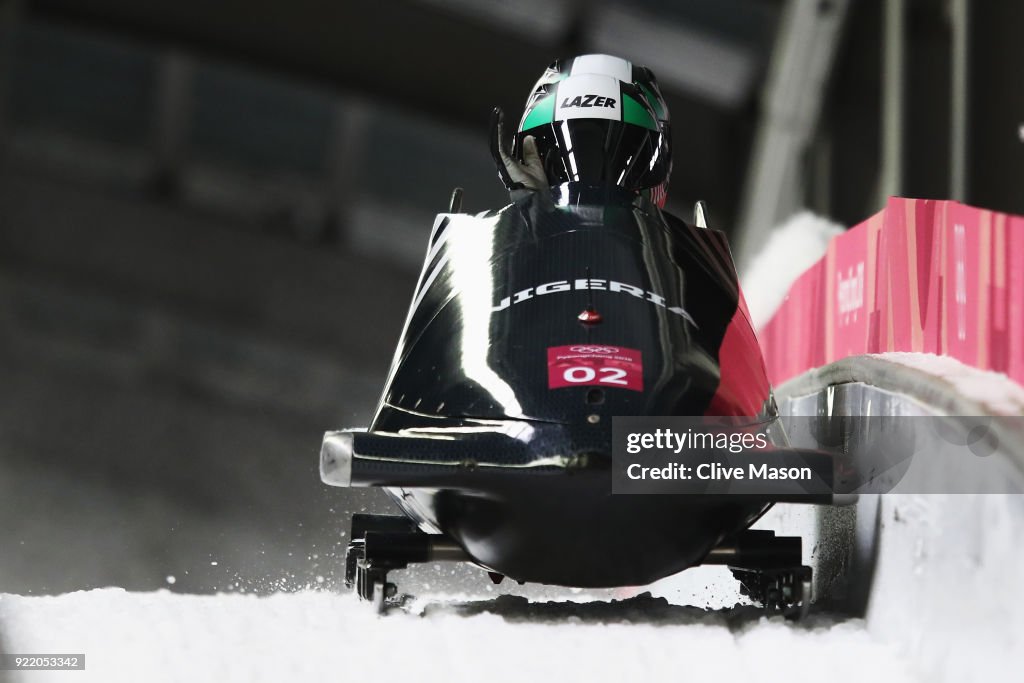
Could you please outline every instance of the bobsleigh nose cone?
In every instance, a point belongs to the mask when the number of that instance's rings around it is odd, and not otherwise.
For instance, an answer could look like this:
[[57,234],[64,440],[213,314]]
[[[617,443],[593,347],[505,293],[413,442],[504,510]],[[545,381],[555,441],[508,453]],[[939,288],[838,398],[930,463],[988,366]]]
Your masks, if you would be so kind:
[[347,487],[351,485],[353,446],[353,436],[351,432],[338,431],[334,432],[326,432],[323,439],[320,457],[320,474],[323,482],[331,486]]

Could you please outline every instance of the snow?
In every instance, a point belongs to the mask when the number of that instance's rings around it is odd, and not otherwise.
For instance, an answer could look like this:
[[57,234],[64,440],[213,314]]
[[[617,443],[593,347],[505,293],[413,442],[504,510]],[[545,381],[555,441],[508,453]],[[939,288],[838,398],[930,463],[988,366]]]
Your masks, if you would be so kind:
[[1024,660],[1024,591],[1020,574],[1024,561],[1024,503],[1022,495],[983,495],[885,495],[864,503],[877,503],[879,519],[878,554],[866,619],[868,631],[878,639],[899,645],[899,652],[912,661],[927,681],[994,683],[1022,679],[1019,670]]
[[[858,515],[871,506],[877,509],[877,554],[871,586],[870,603],[865,617],[868,630],[877,638],[899,644],[900,650],[929,681],[986,681],[1020,680],[1019,666],[1024,660],[1024,588],[1019,570],[1024,564],[1024,496],[1009,494],[967,495],[871,495],[861,499]],[[889,352],[871,356],[925,373],[944,382],[944,392],[977,403],[987,415],[1024,416],[1024,388],[1002,373],[977,369],[948,356],[919,353]]]
[[707,680],[726,681],[860,681],[872,678],[894,682],[916,680],[891,647],[872,639],[860,621],[814,616],[799,624],[752,614],[750,608],[713,612],[671,605],[663,599],[641,596],[617,603],[531,602],[519,596],[459,604],[427,601],[418,614],[399,612],[381,617],[351,596],[312,591],[263,597],[237,595],[191,596],[167,592],[132,593],[112,588],[47,597],[0,596],[0,635],[7,652],[86,653],[86,672],[24,672],[13,681],[304,681],[369,679],[387,681],[545,681]]
[[1024,388],[1002,373],[977,369],[967,365],[952,357],[921,353],[897,352],[889,352],[872,355],[878,358],[903,365],[924,372],[948,382],[951,391],[983,406],[992,414],[1003,415],[1024,415]]
[[801,211],[784,222],[772,232],[760,253],[740,271],[741,284],[755,330],[759,329],[769,321],[783,301],[791,286],[803,272],[821,258],[826,252],[830,240],[845,229],[840,225],[807,211]]

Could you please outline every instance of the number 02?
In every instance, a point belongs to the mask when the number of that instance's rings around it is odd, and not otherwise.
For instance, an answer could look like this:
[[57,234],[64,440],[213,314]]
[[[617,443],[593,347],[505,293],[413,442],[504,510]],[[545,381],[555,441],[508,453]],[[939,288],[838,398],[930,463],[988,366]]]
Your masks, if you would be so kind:
[[[587,383],[596,380],[600,383],[627,385],[628,381],[624,379],[627,373],[626,370],[615,368],[600,368],[597,370],[591,367],[585,366],[574,366],[566,369],[563,374],[563,378],[566,382],[573,383]],[[596,377],[599,372],[601,377]]]

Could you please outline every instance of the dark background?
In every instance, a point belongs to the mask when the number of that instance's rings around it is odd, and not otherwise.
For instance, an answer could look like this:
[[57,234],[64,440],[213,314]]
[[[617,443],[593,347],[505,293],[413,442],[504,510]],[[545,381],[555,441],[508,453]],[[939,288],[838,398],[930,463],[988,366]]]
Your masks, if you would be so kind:
[[[272,3],[99,0],[0,0],[0,592],[40,593],[113,585],[134,589],[263,591],[335,583],[350,513],[391,509],[382,491],[329,490],[318,482],[317,455],[323,430],[366,424],[376,403],[434,214],[445,209],[453,186],[465,187],[467,211],[498,207],[506,201],[486,148],[488,112],[497,103],[516,121],[531,84],[554,57],[607,51],[648,65],[658,74],[672,112],[675,163],[668,209],[688,218],[695,199],[709,201],[712,225],[756,247],[757,234],[785,215],[741,217],[750,192],[752,148],[770,116],[771,64],[797,36],[784,32],[786,12],[843,13],[846,2],[763,0],[614,1],[538,0],[516,3],[430,0]],[[796,202],[851,226],[882,207],[885,187],[913,196],[958,197],[980,206],[1024,214],[1024,91],[1022,87],[1024,4],[994,0],[969,2],[966,181],[961,192],[950,183],[954,1],[904,0],[904,109],[898,147],[904,164],[898,185],[882,186],[883,15],[893,0],[854,0],[842,16],[812,124],[803,125]]]

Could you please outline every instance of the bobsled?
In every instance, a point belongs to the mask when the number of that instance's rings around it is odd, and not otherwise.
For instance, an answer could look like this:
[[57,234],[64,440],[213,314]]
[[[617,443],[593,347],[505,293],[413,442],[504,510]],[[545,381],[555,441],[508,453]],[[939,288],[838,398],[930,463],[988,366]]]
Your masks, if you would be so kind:
[[780,419],[724,234],[705,226],[699,204],[692,224],[663,211],[645,197],[615,188],[568,183],[544,192],[526,192],[500,210],[471,215],[453,211],[437,216],[427,243],[425,260],[378,406],[368,428],[326,432],[320,455],[321,480],[332,486],[385,488],[404,515],[354,515],[346,563],[346,583],[382,609],[400,598],[387,573],[418,562],[463,561],[476,564],[492,578],[587,588],[643,585],[703,563],[729,565],[747,593],[764,604],[785,609],[804,604],[810,569],[801,565],[800,540],[748,529],[774,502],[754,497],[613,494],[610,473],[613,416],[740,416],[763,425]]

